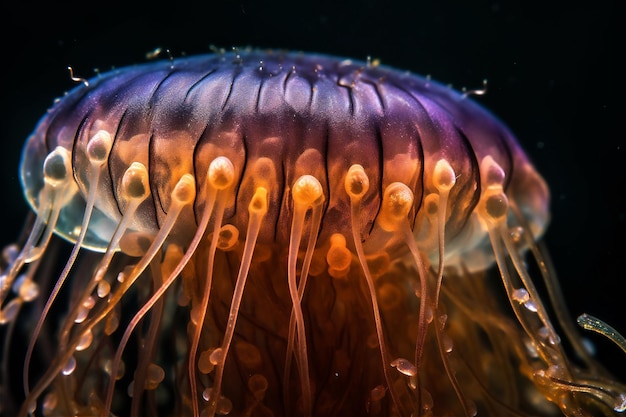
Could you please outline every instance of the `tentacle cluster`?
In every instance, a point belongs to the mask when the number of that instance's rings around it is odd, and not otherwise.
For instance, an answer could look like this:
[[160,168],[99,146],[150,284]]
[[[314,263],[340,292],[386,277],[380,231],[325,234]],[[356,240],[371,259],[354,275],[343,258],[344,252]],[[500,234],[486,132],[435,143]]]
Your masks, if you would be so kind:
[[[547,187],[502,127],[490,121],[479,122],[486,113],[461,97],[412,77],[407,81],[396,73],[324,58],[314,71],[287,70],[282,60],[269,55],[266,63],[247,71],[240,55],[227,65],[220,59],[199,60],[217,67],[198,73],[193,60],[152,67],[151,74],[132,70],[102,77],[122,83],[89,82],[43,122],[28,146],[23,168],[26,193],[36,213],[28,238],[5,249],[0,277],[0,320],[5,334],[0,411],[51,416],[79,415],[308,416],[569,415],[612,415],[626,410],[626,386],[615,381],[587,351],[570,321],[547,254],[536,241],[546,224]],[[60,243],[54,232],[75,244],[57,270],[55,252]],[[616,330],[585,317],[581,322],[621,343]],[[237,82],[256,86],[254,100],[235,89]],[[345,115],[319,109],[336,101]],[[198,103],[222,103],[214,114]],[[483,271],[495,262],[500,279]],[[151,92],[133,83],[143,76]],[[9,399],[21,397],[25,397],[15,411]],[[255,118],[254,129],[246,129],[245,117]],[[282,89],[279,95],[268,94],[269,85]],[[123,93],[126,107],[112,99]],[[80,115],[64,118],[67,107]],[[538,272],[526,266],[525,252]],[[282,141],[281,135],[298,139],[296,143]],[[112,115],[99,119],[107,105]],[[308,124],[302,121],[312,113],[316,117]],[[551,305],[542,300],[545,287]],[[580,360],[567,358],[572,349]],[[314,61],[302,59],[305,70]]]
[[[351,236],[335,233],[325,242],[317,242],[326,196],[318,178],[302,174],[289,189],[292,219],[287,252],[256,242],[268,209],[271,184],[260,178],[248,206],[248,220],[245,232],[224,221],[225,208],[233,192],[235,168],[229,158],[217,155],[209,165],[202,190],[191,173],[183,174],[172,189],[166,218],[155,235],[131,229],[138,207],[150,193],[148,170],[141,162],[130,163],[120,184],[123,212],[109,245],[74,296],[58,334],[59,347],[48,369],[31,387],[29,363],[49,313],[75,265],[96,197],[89,192],[81,228],[72,252],[44,306],[27,350],[24,377],[25,400],[20,414],[25,415],[41,407],[45,415],[88,412],[107,416],[119,404],[118,380],[132,370],[128,391],[132,415],[138,413],[144,397],[159,405],[153,394],[165,380],[183,394],[176,407],[193,415],[256,414],[262,413],[316,415],[327,406],[321,403],[330,388],[322,381],[313,352],[319,336],[314,294],[306,295],[309,279],[320,280],[327,275],[336,298],[329,311],[347,322],[343,309],[358,306],[371,321],[372,343],[378,353],[368,393],[360,407],[369,414],[430,415],[440,409],[473,417],[480,409],[503,410],[530,399],[516,387],[533,387],[569,415],[583,415],[585,403],[601,410],[624,411],[624,387],[574,366],[568,361],[560,340],[522,259],[522,251],[530,245],[540,266],[545,263],[520,212],[504,191],[505,173],[490,156],[481,161],[481,197],[472,215],[487,232],[510,305],[520,329],[496,316],[489,306],[474,311],[456,275],[445,265],[445,230],[449,194],[455,183],[455,171],[446,159],[437,161],[432,177],[434,192],[428,195],[413,228],[408,224],[415,197],[409,186],[397,181],[386,186],[369,238],[363,240],[361,202],[370,190],[369,176],[361,165],[352,165],[343,178],[345,196],[349,200]],[[70,174],[70,151],[59,147],[50,153],[42,166],[46,183],[40,194],[38,215],[27,241],[2,274],[3,323],[14,323],[21,306],[37,297],[36,270],[50,240],[60,208],[78,190]],[[170,303],[188,307],[189,322],[186,341],[187,354],[169,369],[159,365],[165,328],[176,325],[166,312]],[[111,147],[110,133],[99,130],[88,142],[90,190],[97,190]],[[491,392],[502,373],[491,369],[495,361],[515,355],[523,372],[501,398]],[[204,199],[200,220],[184,247],[169,241],[182,216],[188,215],[199,195]],[[115,346],[110,345],[120,323],[120,305],[136,291],[142,300]],[[260,352],[251,335],[261,330],[269,332],[283,344],[282,355]],[[436,243],[435,263],[422,253],[423,244],[412,230],[430,229]],[[474,338],[487,336],[492,352],[480,358],[472,347],[456,356],[455,352]],[[286,323],[263,322],[264,313],[255,321],[255,308],[284,308]],[[139,332],[139,357],[131,370],[123,359],[132,334]],[[273,371],[274,375],[257,372],[231,376],[236,370],[227,364],[237,357],[245,366]],[[394,334],[394,310],[410,309],[407,329]],[[115,273],[116,252],[122,252],[136,260]],[[468,329],[451,327],[450,319],[468,314]],[[435,382],[431,375],[439,365],[447,383]],[[342,285],[361,293],[342,299]],[[252,302],[243,295],[247,291],[266,298]],[[271,304],[281,290],[289,302]],[[495,340],[505,336],[518,341],[508,346]],[[373,252],[368,240],[373,238],[384,249]],[[268,357],[283,358],[279,365],[264,364]],[[176,301],[167,299],[170,287],[177,287]],[[588,368],[598,372],[597,365],[586,355]],[[270,259],[269,273],[258,272]],[[341,334],[334,332],[335,343],[343,343]],[[282,388],[269,386],[282,377]],[[410,271],[399,283],[400,269]],[[278,398],[264,402],[267,393]],[[254,332],[245,329],[257,321]],[[249,284],[250,279],[269,281]],[[342,369],[337,361],[331,369]],[[75,387],[82,380],[87,387]]]

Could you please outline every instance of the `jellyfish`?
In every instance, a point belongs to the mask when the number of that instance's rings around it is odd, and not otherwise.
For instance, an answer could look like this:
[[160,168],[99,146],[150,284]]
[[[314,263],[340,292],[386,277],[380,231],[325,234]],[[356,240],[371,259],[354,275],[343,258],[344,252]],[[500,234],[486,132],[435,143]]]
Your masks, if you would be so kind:
[[[2,412],[29,415],[354,416],[613,415],[626,410],[626,389],[589,353],[567,312],[548,254],[539,241],[549,221],[549,189],[507,127],[470,97],[482,90],[459,92],[429,79],[381,65],[315,54],[239,49],[197,56],[154,61],[83,78],[45,114],[24,147],[20,178],[32,211],[26,235],[4,249],[0,282],[0,318],[3,328]],[[581,324],[623,344],[618,332],[593,317],[583,316]]]

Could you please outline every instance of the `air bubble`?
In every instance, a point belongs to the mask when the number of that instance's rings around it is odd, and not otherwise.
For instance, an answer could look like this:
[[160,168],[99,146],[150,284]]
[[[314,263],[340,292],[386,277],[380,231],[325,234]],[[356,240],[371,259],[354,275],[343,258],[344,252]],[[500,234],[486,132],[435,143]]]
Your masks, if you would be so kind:
[[546,327],[543,327],[538,330],[538,335],[542,338],[548,340],[548,342],[552,345],[556,345],[560,343],[561,342],[560,337],[552,332]]
[[164,380],[165,374],[163,368],[153,363],[148,366],[147,373],[145,383],[145,389],[149,390],[153,390],[157,388],[160,383]]
[[6,305],[0,312],[0,324],[5,324],[14,320],[16,317],[22,303],[22,299],[16,298],[7,303]]
[[517,301],[518,303],[523,304],[529,301],[530,297],[526,289],[524,288],[518,288],[520,289],[516,289],[512,292],[512,296],[513,300]]
[[392,361],[390,365],[395,368],[401,373],[407,376],[415,376],[417,373],[417,368],[411,362],[406,359],[402,358],[398,358]]
[[430,392],[423,388],[422,393],[422,407],[425,412],[431,411],[434,405],[434,401]]
[[26,275],[24,274],[20,274],[15,279],[12,286],[12,290],[15,294],[19,294],[20,288],[25,280],[26,280]]
[[217,408],[216,413],[222,415],[227,415],[231,412],[233,407],[232,403],[228,398],[221,396],[220,397],[217,403]]
[[74,317],[74,322],[76,323],[80,323],[84,322],[86,318],[87,318],[90,311],[91,310],[83,306],[82,306],[78,309],[75,319]]
[[[120,361],[117,368],[115,378],[115,380],[119,380],[124,376],[125,370],[125,363],[122,361]],[[104,363],[103,368],[104,372],[108,374],[110,377],[111,373],[112,361],[107,359]]]
[[107,335],[111,335],[117,328],[119,324],[120,316],[119,310],[115,309],[109,313],[105,323],[105,328],[104,330]]
[[560,344],[561,340],[559,336],[556,334],[551,334],[548,339],[549,343],[552,345],[556,345]]
[[425,310],[425,315],[426,321],[428,324],[432,323],[432,322],[434,318],[434,313],[432,309],[433,308],[427,307]]
[[212,349],[208,349],[201,352],[198,359],[198,367],[199,371],[203,374],[207,374],[211,372],[214,368],[215,364],[212,363],[210,359],[213,351]]
[[210,400],[212,392],[212,388],[206,388],[202,393],[202,398],[206,401],[208,402]]
[[439,322],[440,328],[442,331],[445,327],[447,320],[448,317],[447,314],[443,314],[439,316]]
[[[223,415],[229,414],[232,410],[232,403],[229,399],[225,397],[220,395],[219,399],[217,401],[216,410],[216,414]],[[212,394],[212,388],[208,388],[203,391],[202,396],[205,401],[209,401]],[[201,412],[201,417],[208,415],[208,407]]]
[[28,302],[34,300],[38,296],[39,292],[39,286],[33,281],[29,279],[25,279],[21,285],[20,285],[18,293],[20,297],[24,302]]
[[534,358],[538,358],[539,356],[536,345],[533,341],[529,339],[525,339],[524,342],[526,349],[526,350],[530,357]]
[[189,313],[190,317],[190,322],[195,326],[197,326],[200,319],[202,315],[202,310],[198,307],[200,306],[194,306],[196,307],[192,307]]
[[509,232],[511,238],[514,243],[519,243],[521,240],[523,236],[524,231],[522,227],[520,226],[516,226],[511,228],[510,228]]
[[103,280],[98,283],[97,290],[97,294],[100,298],[104,298],[110,293],[111,287],[107,280]]
[[222,360],[222,356],[223,352],[222,348],[217,348],[210,354],[209,358],[210,362],[214,365],[216,365]]
[[89,296],[83,303],[83,307],[90,309],[92,309],[95,305],[95,299],[91,296]]
[[91,331],[92,330],[87,330],[81,337],[77,346],[76,347],[76,351],[82,351],[88,348],[91,344],[93,339],[93,335]]
[[526,308],[530,311],[536,313],[537,311],[537,307],[533,300],[528,300],[523,303]]
[[49,415],[57,408],[58,402],[58,397],[56,393],[52,392],[46,395],[44,399],[42,404],[43,412],[44,415]]
[[67,376],[72,374],[74,371],[76,367],[76,361],[74,357],[72,356],[67,362],[61,371],[63,375]]
[[550,378],[559,378],[563,376],[564,370],[560,366],[556,365],[551,365],[546,371],[546,375]]
[[7,264],[11,265],[19,255],[19,247],[15,244],[10,244],[4,248],[2,252],[2,256],[6,263]]

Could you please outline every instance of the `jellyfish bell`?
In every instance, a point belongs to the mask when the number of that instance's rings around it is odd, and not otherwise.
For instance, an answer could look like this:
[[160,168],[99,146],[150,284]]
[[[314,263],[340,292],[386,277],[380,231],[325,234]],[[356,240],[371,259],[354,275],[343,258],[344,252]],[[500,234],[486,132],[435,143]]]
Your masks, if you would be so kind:
[[[83,81],[49,110],[25,145],[22,160],[22,185],[36,218],[24,243],[5,251],[0,292],[0,320],[11,329],[28,313],[23,307],[41,299],[37,315],[23,326],[29,337],[8,330],[3,362],[13,361],[19,343],[25,346],[23,373],[16,378],[5,366],[1,387],[8,411],[47,415],[306,415],[611,415],[626,410],[626,386],[614,380],[585,349],[566,311],[546,252],[536,244],[548,224],[549,190],[507,128],[469,96],[423,78],[380,65],[319,55],[250,50],[238,50],[121,68]],[[43,372],[33,369],[44,334],[53,336],[56,348]],[[55,260],[53,247],[62,244],[53,233],[74,244],[68,258]],[[618,333],[586,316],[583,325],[620,341]],[[44,261],[61,263],[58,274],[40,266]],[[484,272],[495,265],[498,282]],[[531,273],[526,261],[537,265]]]

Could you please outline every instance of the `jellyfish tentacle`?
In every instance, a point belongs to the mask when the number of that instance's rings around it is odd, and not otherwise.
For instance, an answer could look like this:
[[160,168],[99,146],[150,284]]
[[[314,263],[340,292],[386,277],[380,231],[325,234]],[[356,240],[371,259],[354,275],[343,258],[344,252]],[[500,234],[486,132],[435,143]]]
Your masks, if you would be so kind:
[[446,159],[440,159],[435,166],[433,176],[433,183],[438,192],[437,209],[437,237],[438,263],[436,284],[436,288],[434,296],[434,308],[438,309],[439,297],[443,276],[444,264],[445,227],[447,214],[447,207],[450,190],[456,183],[456,175],[454,170],[450,164]]
[[301,269],[300,280],[298,286],[298,294],[300,299],[302,299],[306,285],[307,280],[318,237],[318,233],[323,215],[323,195],[312,207],[312,212],[310,224],[309,239],[307,243],[307,248],[303,260]]
[[619,386],[604,385],[600,385],[596,380],[580,378],[575,380],[569,380],[561,378],[549,369],[547,371],[541,370],[537,371],[535,376],[545,384],[550,385],[567,392],[576,393],[582,393],[590,395],[591,397],[607,406],[613,411],[618,412],[622,412],[626,411],[626,393],[619,390]]
[[[552,399],[566,415],[570,415],[577,402],[574,397],[575,392],[583,392],[593,395],[594,401],[606,402],[606,396],[597,394],[593,383],[581,383],[581,378],[576,374],[567,360],[561,343],[551,323],[544,307],[538,302],[539,295],[521,259],[507,226],[507,218],[510,210],[508,199],[502,188],[504,173],[497,163],[487,156],[481,163],[481,171],[484,175],[483,194],[479,203],[478,214],[487,229],[500,274],[511,305],[518,321],[533,344],[545,367],[532,371],[532,379],[539,388],[549,393],[548,399]],[[513,271],[509,271],[504,255],[508,255],[513,267]],[[513,286],[514,275],[523,287],[516,290]],[[597,389],[606,391],[609,384],[599,383]],[[538,323],[532,324],[533,315]],[[613,403],[619,402],[619,399],[612,398]]]
[[210,390],[206,412],[207,417],[214,417],[221,399],[221,387],[225,363],[234,333],[238,312],[249,271],[250,266],[258,235],[260,231],[264,217],[268,211],[267,188],[258,185],[248,207],[250,217],[248,225],[241,263],[235,286],[230,309],[227,326],[224,335],[224,339],[220,348],[216,349],[213,353],[217,356],[217,361],[213,386]]
[[[133,162],[124,174],[119,192],[119,194],[126,204],[123,215],[119,222],[107,248],[96,268],[93,277],[87,284],[68,314],[68,318],[65,322],[59,334],[59,345],[63,350],[68,346],[70,334],[72,327],[75,322],[82,322],[82,320],[77,320],[81,309],[91,295],[98,284],[103,280],[121,240],[135,216],[136,211],[139,206],[149,195],[148,172],[145,166],[138,162]],[[128,288],[128,285],[121,285],[116,292],[118,296],[108,302],[113,306],[121,297],[121,288]]]
[[222,224],[227,197],[234,179],[234,168],[229,160],[223,156],[215,159],[210,166],[208,175],[209,197],[206,204],[210,206],[210,211],[215,205],[215,212],[212,236],[206,263],[207,271],[202,297],[199,305],[193,307],[190,313],[191,319],[195,326],[189,350],[189,360],[188,365],[191,399],[194,416],[199,415],[196,374],[196,356],[208,306],[213,279],[215,256],[219,239],[219,231]]
[[[420,298],[414,356],[414,360],[411,366],[415,368],[415,374],[411,375],[410,386],[416,392],[421,394],[419,371],[421,367],[424,346],[428,324],[432,317],[433,311],[429,296],[428,273],[412,232],[408,219],[408,214],[413,205],[414,197],[413,193],[407,185],[401,182],[395,182],[388,185],[384,190],[380,213],[376,220],[378,225],[384,230],[397,235],[409,250],[410,256],[416,266],[420,289]],[[420,413],[422,398],[418,393],[417,397],[418,405],[416,411]]]
[[[8,247],[0,260],[0,324],[8,322],[2,365],[3,377],[2,394],[11,410],[13,384],[28,391],[21,414],[83,415],[186,413],[204,417],[216,415],[474,415],[560,414],[613,414],[626,408],[625,389],[587,352],[566,317],[548,258],[537,239],[547,226],[549,197],[546,184],[531,165],[510,131],[466,95],[424,78],[379,65],[318,55],[237,50],[172,62],[150,63],[103,74],[67,93],[42,119],[23,151],[22,179],[29,205],[39,214],[27,227],[33,230],[25,245]],[[176,178],[205,168],[215,155],[228,155],[237,165],[223,171],[241,178],[226,190],[201,172],[197,192],[171,225],[170,192]],[[44,269],[56,262],[53,232],[75,244],[55,280]],[[540,305],[541,282],[524,263],[526,250],[534,256],[555,309]],[[296,186],[296,178],[317,178],[325,201],[318,201]],[[584,360],[571,362],[555,331],[564,331]],[[9,358],[19,353],[19,337],[28,347],[23,372],[15,372]],[[53,356],[37,382],[33,366],[39,354]],[[45,282],[53,288],[48,299],[27,308]],[[497,266],[502,284],[493,286],[487,269]],[[107,164],[97,179],[90,159]],[[21,318],[44,309],[43,316],[30,322]],[[265,203],[249,208],[263,188]],[[35,338],[11,330],[21,323]],[[114,143],[92,138],[105,130]],[[47,152],[60,145],[69,158]],[[138,356],[128,350],[135,336]],[[42,348],[58,341],[51,355]],[[354,159],[366,168],[345,166]],[[133,162],[146,164],[143,174]],[[119,385],[134,378],[125,391]],[[504,307],[497,296],[509,297]]]
[[[420,297],[418,321],[417,334],[415,343],[414,360],[414,365],[417,369],[417,373],[415,377],[415,391],[421,393],[419,369],[421,369],[428,325],[435,312],[431,303],[429,292],[428,278],[429,276],[421,254],[417,246],[405,215],[402,222],[404,227],[399,227],[400,231],[403,235],[404,241],[409,249],[412,258],[417,270],[417,274],[419,278],[420,292]],[[411,202],[407,204],[406,213],[407,215],[412,203],[412,192],[411,195]],[[421,404],[422,398],[418,393],[418,400]]]
[[612,341],[626,353],[626,338],[611,326],[603,321],[591,315],[584,313],[577,318],[577,322],[583,329],[597,332]]
[[[304,318],[301,303],[301,293],[303,294],[305,287],[302,281],[299,289],[297,281],[297,259],[307,211],[315,205],[320,205],[323,198],[323,192],[320,182],[314,177],[310,175],[303,175],[296,180],[292,188],[292,197],[294,209],[290,234],[288,257],[288,285],[292,303],[292,310],[291,315],[294,319],[295,334],[290,331],[288,342],[291,346],[295,345],[295,356],[298,367],[301,389],[303,414],[310,416],[312,412],[312,395],[309,376],[309,369]],[[290,355],[289,346],[286,355]],[[289,371],[286,366],[285,372]],[[290,319],[290,330],[292,328]]]
[[[180,215],[183,208],[191,204],[195,197],[195,179],[189,174],[184,174],[179,180],[173,190],[171,196],[171,204],[166,218],[161,228],[140,260],[116,290],[114,298],[121,297],[143,272],[162,248]],[[154,340],[158,318],[151,322],[148,332],[149,335],[148,340]],[[134,404],[138,401],[139,393],[143,391],[143,380],[133,388],[135,395],[132,400]],[[132,409],[136,409],[139,405],[131,405]],[[111,374],[113,379],[116,372],[112,372]],[[104,311],[100,316],[104,318]],[[154,316],[161,316],[157,314]]]
[[133,217],[138,206],[148,195],[148,175],[147,170],[143,164],[135,162],[125,171],[120,192],[127,202],[124,213],[106,251],[97,267],[93,277],[83,294],[73,308],[60,333],[60,354],[56,356],[52,364],[28,395],[20,411],[19,416],[26,416],[31,406],[56,376],[63,367],[73,356],[76,346],[80,344],[80,339],[84,333],[91,330],[117,303],[121,297],[124,289],[130,285],[129,279],[124,282],[109,299],[100,312],[81,324],[76,336],[69,340],[72,325],[80,307],[90,295],[98,282],[102,280],[120,240]]
[[[35,222],[27,240],[19,254],[10,265],[8,272],[0,277],[0,323],[12,320],[17,314],[23,303],[35,299],[38,292],[38,285],[32,280],[38,268],[42,256],[49,243],[65,201],[71,198],[76,193],[76,185],[72,182],[71,171],[71,153],[63,147],[58,146],[47,155],[43,164],[44,187],[39,194],[39,205]],[[31,264],[21,282],[15,298],[2,308],[5,298],[15,278],[25,264]],[[28,372],[26,366],[23,370],[23,385],[25,396],[29,396]],[[23,408],[29,408],[33,405],[25,403]],[[24,361],[29,361],[28,354]]]
[[[546,330],[546,335],[549,343],[557,353],[561,359],[565,356],[560,341],[544,307],[539,301],[540,297],[536,288],[524,265],[520,255],[512,239],[506,224],[509,211],[509,200],[503,190],[504,172],[500,166],[490,157],[485,157],[481,163],[481,172],[487,173],[483,180],[483,188],[487,190],[482,198],[484,202],[484,214],[491,217],[497,236],[504,245],[506,252],[511,260],[516,273],[528,295],[527,306],[532,305],[531,309],[537,316]],[[570,374],[569,369],[564,369],[566,373]],[[537,339],[531,333],[530,337]],[[562,359],[563,364],[567,362]]]
[[126,328],[112,362],[109,383],[102,417],[109,416],[112,401],[116,374],[121,361],[123,351],[133,330],[141,320],[152,308],[177,278],[194,254],[205,232],[214,209],[217,192],[230,186],[233,180],[234,169],[229,159],[225,157],[218,157],[210,164],[207,178],[205,203],[200,222],[196,231],[185,253],[170,273],[167,279],[158,287],[150,298],[135,315]]
[[[506,227],[503,227],[499,229],[501,239],[505,245],[505,249],[511,260],[517,273],[530,297],[530,300],[540,300],[539,294],[527,271],[523,264],[523,260],[521,259]],[[549,343],[559,350],[561,356],[565,356],[560,343],[560,339],[554,328],[542,303],[535,302],[536,312],[545,329],[548,330],[547,334]]]
[[571,316],[561,289],[558,283],[558,276],[550,258],[548,251],[545,248],[542,241],[535,242],[530,226],[520,210],[514,198],[509,201],[509,206],[517,221],[522,226],[524,242],[530,250],[540,271],[547,290],[551,305],[559,325],[560,325],[567,339],[574,349],[577,355],[585,364],[587,368],[595,373],[602,373],[603,371],[597,362],[593,360],[588,350],[583,344],[581,339],[573,323],[570,319]]
[[[284,372],[284,381],[289,381],[291,374],[291,363],[294,353],[299,369],[299,373],[303,394],[303,409],[309,411],[312,407],[311,400],[304,398],[304,396],[310,396],[310,388],[306,342],[304,328],[304,321],[301,309],[301,304],[306,285],[310,265],[317,239],[317,232],[322,216],[322,204],[324,200],[323,191],[321,185],[317,179],[310,175],[303,175],[297,179],[292,188],[292,198],[294,202],[294,212],[292,220],[288,258],[288,282],[291,296],[296,286],[296,274],[297,260],[306,214],[311,208],[312,212],[311,225],[299,281],[297,283],[297,296],[292,302],[293,307],[290,316]],[[289,397],[289,384],[285,383],[283,388],[285,402]],[[293,350],[295,344],[298,348]]]
[[[39,205],[35,222],[26,241],[17,257],[13,259],[6,271],[0,275],[0,323],[6,322],[16,316],[24,297],[19,296],[15,298],[4,307],[2,307],[11,288],[23,265],[32,263],[41,257],[49,243],[53,232],[56,226],[60,212],[64,202],[76,193],[76,189],[71,176],[71,156],[69,150],[59,146],[48,154],[43,163],[44,179],[44,186],[39,195]],[[26,275],[24,282],[31,283],[30,279],[36,270],[34,269]],[[23,287],[28,288],[28,284]]]
[[[433,173],[433,184],[437,191],[437,239],[438,261],[436,283],[436,287],[434,295],[434,311],[436,316],[440,317],[439,306],[440,291],[443,279],[445,243],[445,229],[448,199],[450,191],[456,182],[456,175],[454,170],[450,164],[446,159],[439,159],[435,165]],[[475,404],[464,394],[458,379],[452,369],[449,358],[451,346],[444,346],[443,333],[444,322],[440,327],[438,323],[433,326],[437,341],[437,345],[445,371],[456,395],[460,402],[466,416],[472,416],[476,415],[477,411]]]
[[[376,220],[377,224],[385,231],[398,235],[407,247],[417,270],[420,288],[420,296],[419,313],[413,366],[417,369],[415,377],[415,391],[420,393],[419,380],[419,372],[429,318],[426,310],[432,311],[428,294],[428,275],[408,221],[408,214],[413,204],[414,194],[406,184],[399,182],[393,182],[384,189],[380,212]],[[418,402],[421,401],[418,395]]]
[[380,313],[374,280],[371,274],[365,255],[362,243],[359,221],[361,217],[361,203],[364,195],[368,192],[370,183],[367,174],[362,166],[358,164],[354,164],[349,169],[345,179],[344,187],[350,199],[351,209],[351,225],[352,235],[358,259],[368,288],[374,317],[374,321],[385,382],[389,391],[393,403],[402,415],[406,415],[406,411],[402,409],[402,405],[391,375],[388,361],[390,356],[386,344],[382,320]]
[[[195,198],[195,182],[191,174],[184,174],[177,183],[171,193],[171,204],[164,222],[161,228],[140,260],[127,275],[124,280],[114,292],[109,300],[109,304],[116,305],[115,300],[119,300],[150,264],[162,248],[175,225],[184,207],[189,206]],[[151,320],[146,339],[146,355],[140,360],[136,370],[133,390],[133,400],[131,404],[131,410],[138,411],[140,396],[145,387],[145,373],[149,364],[151,346],[155,343],[161,314],[158,305]],[[89,330],[109,313],[105,305],[104,309],[95,313],[90,323],[84,326]],[[117,364],[111,367],[111,380],[114,381],[118,371]],[[155,287],[160,286],[159,273],[152,273]],[[105,401],[105,409],[109,408]],[[123,350],[123,346],[120,350],[120,355]],[[107,391],[107,400],[110,395]]]
[[[130,410],[132,415],[139,415],[139,410],[143,393],[147,390],[155,389],[158,384],[151,380],[149,373],[150,368],[159,367],[153,363],[155,348],[159,331],[159,327],[161,323],[164,304],[164,298],[160,298],[151,310],[148,329],[145,336],[142,337],[142,353],[135,368],[132,383],[132,398]],[[152,281],[155,289],[162,285],[162,278],[158,266],[151,262]],[[129,386],[129,395],[131,391]],[[167,214],[170,215],[171,211]]]
[[72,251],[63,269],[52,290],[40,315],[27,348],[24,362],[23,377],[24,392],[28,396],[29,386],[28,378],[30,362],[35,345],[49,311],[74,264],[87,232],[97,194],[99,187],[100,175],[105,165],[112,146],[112,137],[107,131],[101,130],[90,138],[87,147],[87,152],[90,165],[89,182],[89,189],[79,235],[72,249]]

